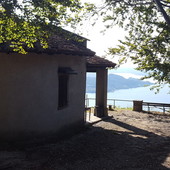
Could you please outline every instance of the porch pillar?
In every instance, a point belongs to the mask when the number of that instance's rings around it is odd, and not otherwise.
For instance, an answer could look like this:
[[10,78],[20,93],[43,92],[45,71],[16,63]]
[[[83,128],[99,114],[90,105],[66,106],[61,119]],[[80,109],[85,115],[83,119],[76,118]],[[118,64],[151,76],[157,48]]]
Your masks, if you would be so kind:
[[107,69],[103,68],[105,69],[101,69],[97,70],[96,81],[96,116],[101,117],[107,116],[108,115],[107,108]]

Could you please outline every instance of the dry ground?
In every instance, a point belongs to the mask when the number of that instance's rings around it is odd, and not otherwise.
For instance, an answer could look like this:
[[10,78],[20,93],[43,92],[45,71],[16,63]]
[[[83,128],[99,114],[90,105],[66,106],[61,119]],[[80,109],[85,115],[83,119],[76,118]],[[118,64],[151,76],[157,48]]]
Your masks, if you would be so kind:
[[78,170],[166,170],[170,169],[170,116],[149,114],[123,110],[124,111],[115,111],[108,113],[113,116],[113,118],[105,120],[91,126],[84,132],[64,141],[56,142],[52,142],[36,145],[29,145],[26,147],[20,147],[16,145],[16,147],[12,147],[8,144],[4,149],[1,145],[0,158],[0,169],[8,170],[73,170],[71,169]]

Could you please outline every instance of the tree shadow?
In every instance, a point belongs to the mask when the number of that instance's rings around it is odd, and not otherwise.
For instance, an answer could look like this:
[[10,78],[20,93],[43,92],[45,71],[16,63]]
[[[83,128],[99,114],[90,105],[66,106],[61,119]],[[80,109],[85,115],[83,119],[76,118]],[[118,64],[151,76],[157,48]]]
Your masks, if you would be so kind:
[[158,135],[153,133],[128,124],[114,119],[108,119],[110,120],[105,120],[105,122],[114,124],[127,130],[125,131],[117,131],[111,130],[115,133],[119,134],[121,137],[126,139],[126,141],[124,141],[125,148],[127,149],[127,154],[131,160],[131,162],[135,162],[136,166],[142,165],[140,166],[144,168],[145,169],[170,169],[163,166],[163,164],[166,159],[170,153],[170,137],[166,137]]
[[[105,120],[107,128],[103,128],[96,125],[91,127],[86,131],[71,138],[67,140],[61,141],[58,142],[54,140],[45,144],[32,147],[27,147],[21,150],[15,151],[18,149],[11,150],[9,156],[7,156],[7,164],[3,163],[3,167],[0,165],[0,169],[22,169],[51,170],[56,169],[58,170],[71,169],[78,170],[76,169],[85,170],[99,170],[103,169],[110,170],[118,169],[125,170],[168,170],[169,168],[164,166],[164,162],[170,152],[170,138],[161,136],[155,134],[120,121],[112,119],[107,119],[109,120]],[[114,130],[111,126],[116,125],[123,129],[119,131]],[[9,159],[13,159],[11,164],[9,164]],[[0,163],[2,162],[1,156],[0,158]]]

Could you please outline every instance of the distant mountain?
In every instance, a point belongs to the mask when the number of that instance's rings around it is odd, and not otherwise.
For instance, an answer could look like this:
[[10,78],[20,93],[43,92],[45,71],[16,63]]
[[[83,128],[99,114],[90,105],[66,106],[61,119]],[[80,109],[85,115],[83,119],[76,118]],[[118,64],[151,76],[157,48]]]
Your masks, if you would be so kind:
[[[114,74],[109,74],[108,79],[108,92],[110,92],[121,89],[125,89],[141,87],[145,86],[152,85],[152,83],[148,81],[144,81],[139,79],[133,78],[129,78],[127,79],[121,76]],[[96,91],[96,78],[93,76],[87,76],[86,92],[88,93],[92,93]]]
[[109,70],[109,73],[115,74],[119,73],[117,74],[128,74],[142,76],[148,75],[144,72],[142,72],[137,70],[133,68],[125,68],[121,67],[123,68],[120,67],[120,68]]
[[139,79],[133,78],[129,78],[127,79],[121,76],[113,74],[109,74],[108,79],[108,91],[113,91],[119,89],[125,89],[134,88],[147,86],[152,84],[152,83],[148,81],[144,81]]

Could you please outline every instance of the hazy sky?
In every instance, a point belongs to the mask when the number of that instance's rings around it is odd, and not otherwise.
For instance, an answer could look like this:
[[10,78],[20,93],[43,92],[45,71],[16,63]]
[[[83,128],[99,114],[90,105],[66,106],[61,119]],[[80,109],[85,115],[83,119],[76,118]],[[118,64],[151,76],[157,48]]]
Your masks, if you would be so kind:
[[[99,19],[95,25],[91,27],[91,23],[85,22],[84,23],[82,28],[83,36],[88,38],[90,40],[88,43],[88,47],[94,51],[95,51],[97,55],[102,56],[106,55],[106,53],[109,47],[117,47],[115,46],[119,43],[118,40],[123,40],[125,36],[125,31],[117,26],[113,27],[115,28],[107,29],[107,30],[104,34],[100,32],[105,28],[104,26],[104,22],[103,24],[102,19],[99,18]],[[96,5],[100,5],[105,0],[81,0],[82,2],[86,2],[95,3]],[[107,58],[111,59],[113,62],[117,62],[117,60],[116,58],[114,59],[110,56],[107,55]]]

